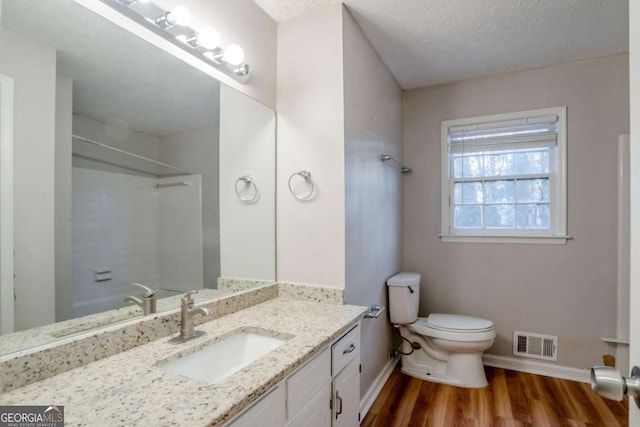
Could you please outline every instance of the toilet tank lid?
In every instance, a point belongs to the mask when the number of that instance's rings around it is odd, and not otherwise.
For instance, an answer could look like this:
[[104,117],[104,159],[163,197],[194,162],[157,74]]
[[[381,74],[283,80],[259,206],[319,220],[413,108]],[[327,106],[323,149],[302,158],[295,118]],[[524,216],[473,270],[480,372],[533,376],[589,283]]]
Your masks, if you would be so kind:
[[399,286],[406,287],[413,287],[419,284],[421,279],[421,275],[417,273],[405,272],[400,272],[393,276],[387,280],[387,286],[390,287]]

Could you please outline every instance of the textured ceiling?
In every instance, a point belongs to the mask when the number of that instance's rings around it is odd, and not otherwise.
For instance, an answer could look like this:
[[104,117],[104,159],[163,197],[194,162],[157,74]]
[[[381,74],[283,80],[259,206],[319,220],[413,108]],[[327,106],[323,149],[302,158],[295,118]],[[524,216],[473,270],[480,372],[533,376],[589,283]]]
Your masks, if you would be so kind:
[[73,79],[73,109],[75,113],[109,123],[116,123],[141,132],[158,135],[166,135],[201,127],[210,123],[218,116],[219,102],[219,85],[217,81],[176,58],[94,14],[71,0],[2,0],[2,26],[26,37],[53,47],[57,50],[57,62],[58,74]]
[[[429,86],[496,73],[528,69],[628,51],[628,0],[418,0],[343,0],[346,5],[403,89]],[[337,2],[332,0],[254,0],[277,21],[284,21],[297,15]]]

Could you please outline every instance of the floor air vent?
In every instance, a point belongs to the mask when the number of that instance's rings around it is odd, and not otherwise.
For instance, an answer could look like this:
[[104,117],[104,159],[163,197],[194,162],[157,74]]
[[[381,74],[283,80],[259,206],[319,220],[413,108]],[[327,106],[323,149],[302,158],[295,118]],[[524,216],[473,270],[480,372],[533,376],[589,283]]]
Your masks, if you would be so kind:
[[513,348],[513,354],[519,356],[527,357],[546,360],[557,361],[558,337],[518,331],[514,331]]

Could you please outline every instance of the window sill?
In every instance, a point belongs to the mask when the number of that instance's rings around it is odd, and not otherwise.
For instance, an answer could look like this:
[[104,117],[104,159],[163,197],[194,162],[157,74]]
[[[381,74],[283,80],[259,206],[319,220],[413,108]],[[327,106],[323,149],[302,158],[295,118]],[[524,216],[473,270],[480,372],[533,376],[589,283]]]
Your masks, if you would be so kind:
[[569,236],[487,236],[465,235],[440,235],[440,238],[443,243],[486,243],[509,244],[543,244],[566,245],[567,240],[573,239]]

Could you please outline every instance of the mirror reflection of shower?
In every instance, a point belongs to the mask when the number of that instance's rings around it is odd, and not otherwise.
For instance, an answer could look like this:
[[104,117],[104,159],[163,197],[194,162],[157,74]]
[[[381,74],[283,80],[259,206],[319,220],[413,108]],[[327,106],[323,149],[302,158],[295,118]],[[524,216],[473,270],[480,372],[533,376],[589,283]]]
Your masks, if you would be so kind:
[[[116,308],[123,307],[125,297],[140,293],[131,284],[142,283],[160,291],[159,297],[172,295],[173,292],[204,288],[203,260],[202,175],[174,165],[176,149],[185,135],[176,134],[165,136],[153,135],[128,128],[121,124],[116,125],[73,114],[72,203],[72,291],[65,318],[73,318]],[[206,127],[188,131],[192,140],[199,131],[201,140],[211,139],[211,130]]]

